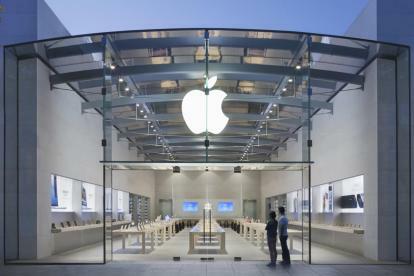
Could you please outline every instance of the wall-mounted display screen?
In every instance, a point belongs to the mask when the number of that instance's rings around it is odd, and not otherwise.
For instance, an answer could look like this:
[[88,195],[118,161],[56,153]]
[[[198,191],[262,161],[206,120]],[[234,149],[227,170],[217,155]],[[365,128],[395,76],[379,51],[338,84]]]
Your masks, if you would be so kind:
[[82,184],[81,199],[82,209],[83,211],[87,211],[94,212],[96,208],[95,209],[96,191],[96,185],[88,183],[83,182]]
[[341,196],[340,199],[340,207],[343,208],[356,208],[358,207],[357,204],[356,196],[354,195],[348,195],[344,196]]
[[185,212],[197,212],[198,210],[198,202],[183,202],[182,206],[182,210]]
[[51,175],[51,207],[52,211],[58,211],[71,212],[73,208],[72,205],[73,181],[72,179],[59,176],[55,175]]
[[298,191],[294,191],[294,192],[287,193],[287,211],[290,213],[297,213],[298,211]]
[[339,185],[339,189],[340,193],[338,193],[339,198],[338,203],[342,213],[362,213],[364,210],[364,179],[363,175],[355,177],[349,178],[336,182],[335,185]]
[[57,176],[53,175],[51,177],[51,206],[53,207],[57,207],[58,205],[58,201],[57,184],[57,179],[56,181]]
[[217,209],[218,212],[233,212],[234,210],[234,206],[233,202],[218,202]]
[[324,184],[312,187],[312,202],[313,200],[312,206],[314,207],[312,211],[316,212],[317,213],[332,213],[333,211],[333,200],[334,196],[333,189],[333,185],[331,184]]

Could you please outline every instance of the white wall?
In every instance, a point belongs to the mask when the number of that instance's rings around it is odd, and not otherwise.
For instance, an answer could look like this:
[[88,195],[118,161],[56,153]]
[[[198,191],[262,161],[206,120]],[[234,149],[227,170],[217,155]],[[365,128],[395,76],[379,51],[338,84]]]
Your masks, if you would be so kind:
[[[230,213],[212,214],[216,217],[238,217],[242,216],[242,199],[253,199],[257,200],[257,211],[259,216],[260,210],[260,172],[251,172],[243,171],[240,175],[231,171],[182,171],[178,174],[171,171],[155,171],[156,193],[156,200],[158,204],[159,199],[173,199],[173,212],[175,217],[200,217],[202,210],[207,199],[215,205],[220,201],[234,201],[234,212]],[[199,201],[199,213],[193,214],[182,211],[182,201]],[[156,215],[160,214],[160,210],[156,209]]]

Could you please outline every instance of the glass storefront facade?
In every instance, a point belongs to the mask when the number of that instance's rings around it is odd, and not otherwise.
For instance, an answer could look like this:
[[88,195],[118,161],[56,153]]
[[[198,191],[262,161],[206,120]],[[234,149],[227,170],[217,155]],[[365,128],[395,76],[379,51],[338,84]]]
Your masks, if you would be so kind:
[[[201,204],[213,203],[216,214],[237,211],[233,217],[224,215],[216,220],[220,227],[236,230],[245,223],[264,223],[270,210],[284,205],[291,223],[292,254],[297,260],[315,264],[376,263],[409,263],[411,259],[410,134],[410,85],[409,48],[401,45],[315,34],[257,30],[204,29],[169,29],[95,34],[41,41],[5,47],[5,242],[6,263],[103,263],[120,260],[130,253],[125,247],[130,238],[129,227],[153,227],[168,215],[174,217],[174,227],[161,233],[144,231],[148,234],[136,238],[139,246],[148,240],[151,245],[150,254],[157,251],[157,243],[180,232],[184,226],[193,227],[196,222],[175,208],[205,208]],[[214,183],[208,183],[198,199],[178,194],[179,184],[168,186],[172,196],[163,198],[146,194],[146,184],[157,182],[157,176],[176,167],[184,171],[206,171],[258,171],[257,198],[249,198],[242,186],[214,198]],[[181,113],[183,97],[191,90],[199,90],[209,98],[189,117],[200,117],[204,129],[198,134],[191,133]],[[214,134],[213,127],[221,118],[211,117],[214,89],[219,89],[226,94],[220,106],[228,120],[222,133]],[[260,243],[259,230],[250,230],[248,238]],[[259,207],[249,214],[249,199]],[[208,87],[211,77],[217,77],[214,87]],[[201,256],[217,255],[208,249]],[[145,171],[142,177],[133,173]],[[227,254],[230,259],[238,256]]]

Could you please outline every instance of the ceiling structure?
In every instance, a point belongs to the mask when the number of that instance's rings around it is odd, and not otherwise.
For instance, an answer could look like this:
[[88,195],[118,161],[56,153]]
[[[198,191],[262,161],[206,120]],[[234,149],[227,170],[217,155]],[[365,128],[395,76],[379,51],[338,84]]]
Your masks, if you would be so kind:
[[[234,30],[209,30],[209,76],[217,75],[218,79],[215,87],[228,93],[223,104],[223,111],[229,118],[229,122],[223,132],[217,135],[209,134],[210,144],[208,154],[210,162],[267,161],[298,140],[299,131],[304,122],[308,106],[307,102],[308,82],[312,89],[310,113],[331,115],[334,110],[331,100],[338,92],[363,87],[365,77],[360,73],[372,57],[371,43],[354,40],[313,35],[311,44],[307,43],[309,35],[300,33]],[[112,85],[112,105],[114,130],[118,139],[128,141],[130,148],[136,148],[138,156],[145,156],[144,160],[156,162],[170,161],[189,162],[205,160],[204,134],[195,135],[186,126],[181,113],[181,103],[185,93],[193,89],[203,89],[205,69],[204,29],[196,30],[174,30],[110,33],[105,35],[110,42],[110,64],[104,64],[102,56],[102,34],[68,38],[45,43],[45,57],[56,72],[49,77],[53,89],[62,89],[69,86],[85,99],[80,112],[102,112],[102,97],[101,93],[105,66],[109,67]]]

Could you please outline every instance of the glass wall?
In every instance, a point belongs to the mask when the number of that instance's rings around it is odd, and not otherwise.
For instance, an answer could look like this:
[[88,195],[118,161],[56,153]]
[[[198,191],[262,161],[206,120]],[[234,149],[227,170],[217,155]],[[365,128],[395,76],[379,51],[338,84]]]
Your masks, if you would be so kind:
[[[257,164],[280,164],[266,183],[260,182],[259,190],[267,192],[258,199],[242,198],[233,205],[225,198],[214,202],[209,191],[196,210],[209,207],[221,214],[230,214],[233,207],[243,211],[238,220],[253,219],[262,226],[269,212],[284,204],[291,220],[291,234],[300,245],[301,260],[311,263],[383,263],[408,262],[410,258],[410,119],[409,50],[404,46],[354,39],[302,33],[219,29],[185,29],[179,30],[137,31],[86,35],[10,46],[5,48],[5,239],[6,262],[85,262],[104,263],[112,260],[128,230],[134,233],[167,221],[153,211],[142,213],[147,206],[173,215],[176,207],[171,197],[156,199],[147,186],[155,185],[157,176],[133,170],[134,164],[163,164],[167,163],[175,173],[179,164],[198,164],[207,172],[216,164],[232,164],[235,174],[253,162],[262,176],[266,174]],[[82,243],[71,242],[73,248],[65,247],[57,237],[65,233],[72,238],[82,238]],[[179,206],[189,212],[197,207],[191,197]],[[260,204],[260,212],[254,213],[249,206]],[[186,112],[185,99],[188,95],[190,101]]]

